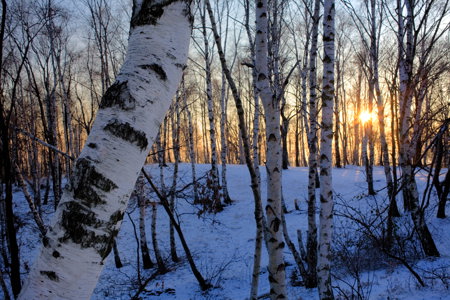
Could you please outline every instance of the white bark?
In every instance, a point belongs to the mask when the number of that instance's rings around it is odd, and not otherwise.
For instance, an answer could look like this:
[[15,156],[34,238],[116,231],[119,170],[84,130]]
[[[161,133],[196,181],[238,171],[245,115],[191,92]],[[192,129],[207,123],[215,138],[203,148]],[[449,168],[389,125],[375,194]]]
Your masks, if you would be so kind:
[[135,3],[131,24],[128,53],[122,69],[115,82],[105,94],[95,122],[85,147],[76,163],[71,183],[65,190],[46,239],[34,266],[18,299],[89,299],[96,284],[106,258],[111,250],[113,238],[117,235],[130,194],[164,115],[176,90],[187,56],[191,25],[189,6],[189,1],[156,2],[143,0]]
[[135,194],[137,199],[139,210],[139,239],[143,264],[144,269],[148,269],[153,267],[153,263],[151,259],[147,242],[146,229],[145,223],[146,207],[147,198],[145,188],[145,184],[144,180],[143,175],[140,175],[136,181],[135,190]]
[[321,185],[320,194],[320,213],[318,263],[317,269],[319,294],[320,299],[334,299],[331,283],[331,254],[333,223],[333,203],[332,180],[332,154],[333,120],[334,92],[334,65],[335,47],[334,42],[335,4],[335,0],[324,0],[323,32],[324,56],[323,63],[323,80],[322,103],[321,137],[320,178]]
[[270,294],[271,299],[283,299],[287,298],[286,290],[285,267],[283,256],[283,250],[284,246],[281,222],[281,159],[282,152],[281,145],[280,122],[280,110],[276,95],[272,92],[269,81],[268,58],[268,43],[267,39],[268,19],[267,0],[256,0],[256,25],[255,48],[255,65],[257,76],[257,90],[263,104],[265,112],[267,149],[267,160],[266,164],[267,174],[267,204],[266,208],[268,241],[269,261],[268,272],[269,270]]
[[202,26],[202,30],[204,45],[203,53],[205,62],[205,73],[207,106],[208,110],[209,129],[209,133],[211,148],[211,170],[210,172],[212,180],[211,186],[213,191],[211,207],[214,212],[222,210],[222,204],[220,199],[219,188],[219,177],[217,165],[217,144],[215,124],[214,103],[213,104],[212,85],[211,62],[209,44],[207,33],[206,22],[206,5],[205,3],[201,14]]
[[190,110],[187,101],[187,91],[185,87],[185,82],[183,78],[182,82],[183,92],[183,100],[185,108],[187,120],[188,120],[188,126],[189,152],[189,156],[191,164],[191,169],[193,186],[194,198],[194,203],[198,203],[198,186],[196,180],[196,167],[195,169],[196,161],[194,149],[194,134],[193,129],[192,118]]
[[316,182],[318,163],[317,164],[318,146],[318,142],[317,133],[318,129],[317,94],[317,69],[318,33],[320,17],[320,0],[315,0],[314,4],[313,25],[311,35],[311,43],[309,67],[310,96],[309,99],[309,121],[308,144],[309,151],[308,164],[308,212],[307,254],[308,276],[305,280],[306,287],[317,287],[317,235],[316,212]]

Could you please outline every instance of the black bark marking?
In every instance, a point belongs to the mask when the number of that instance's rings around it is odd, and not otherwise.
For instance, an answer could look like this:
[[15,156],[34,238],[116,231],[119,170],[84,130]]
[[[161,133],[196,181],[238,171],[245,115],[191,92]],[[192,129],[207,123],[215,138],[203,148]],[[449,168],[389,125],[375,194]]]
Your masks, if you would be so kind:
[[276,217],[271,223],[271,227],[273,228],[274,232],[278,232],[280,227],[281,222],[279,218]]
[[114,225],[121,221],[123,219],[124,213],[121,211],[119,210],[117,211],[111,215],[109,223],[113,224]]
[[169,5],[177,1],[173,0],[160,1],[160,3],[156,3],[152,0],[144,0],[139,11],[135,12],[136,7],[133,7],[133,16],[131,20],[131,29],[138,26],[149,25],[156,25],[158,20],[160,19],[164,12],[164,8]]
[[285,265],[286,264],[282,263],[277,267],[277,272],[285,270]]
[[118,120],[114,119],[107,124],[104,128],[105,131],[109,131],[112,134],[122,139],[138,146],[141,150],[141,151],[146,149],[148,145],[148,141],[144,132],[134,129],[128,122],[122,123]]
[[88,146],[89,148],[96,149],[97,147],[98,146],[94,143],[89,143]]
[[[67,206],[63,209],[61,225],[65,230],[64,236],[59,239],[60,243],[69,240],[79,245],[83,248],[91,248],[95,249],[102,259],[106,258],[112,249],[112,244],[114,237],[118,234],[118,230],[115,228],[118,222],[123,218],[123,214],[119,212],[114,213],[108,222],[103,221],[98,219],[95,213],[91,211],[88,207],[74,201],[61,204]],[[107,233],[99,235],[93,229],[102,229]]]
[[59,281],[59,277],[57,275],[54,271],[40,271],[40,274],[48,277],[50,280],[58,282]]
[[42,241],[43,242],[43,246],[46,248],[50,247],[49,240],[49,238],[45,236]]
[[100,108],[104,109],[110,107],[117,106],[124,110],[133,110],[136,106],[136,102],[130,93],[128,87],[128,81],[122,82],[116,82],[109,87],[102,99],[100,104]]
[[60,257],[60,253],[58,251],[54,250],[52,254],[53,257],[58,258]]
[[146,64],[144,65],[139,65],[140,68],[146,70],[151,70],[156,73],[161,80],[165,81],[167,80],[167,76],[166,73],[162,67],[158,64]]
[[168,52],[167,54],[166,52],[166,56],[173,60],[177,59],[175,58],[177,57],[172,54]]
[[186,65],[185,64],[175,63],[174,65],[178,68],[182,69],[183,71],[186,67]]
[[271,142],[276,142],[277,140],[275,134],[274,135],[273,133],[269,135],[268,141]]
[[264,73],[260,73],[258,76],[258,79],[256,80],[260,81],[265,80],[267,78],[265,74]]
[[73,192],[75,198],[80,200],[85,205],[89,207],[107,203],[97,194],[97,193],[93,187],[95,187],[103,191],[108,192],[112,190],[118,188],[116,184],[98,172],[96,170],[91,161],[87,158],[79,158],[76,163],[76,168],[73,176],[71,182],[71,189]]

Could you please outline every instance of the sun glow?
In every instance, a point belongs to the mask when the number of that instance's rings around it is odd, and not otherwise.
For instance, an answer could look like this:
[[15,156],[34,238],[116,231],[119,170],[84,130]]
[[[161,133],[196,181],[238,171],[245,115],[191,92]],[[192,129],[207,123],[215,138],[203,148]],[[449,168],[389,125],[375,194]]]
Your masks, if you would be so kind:
[[359,118],[364,125],[367,121],[373,120],[377,117],[373,114],[375,113],[371,113],[368,111],[364,111],[360,113]]

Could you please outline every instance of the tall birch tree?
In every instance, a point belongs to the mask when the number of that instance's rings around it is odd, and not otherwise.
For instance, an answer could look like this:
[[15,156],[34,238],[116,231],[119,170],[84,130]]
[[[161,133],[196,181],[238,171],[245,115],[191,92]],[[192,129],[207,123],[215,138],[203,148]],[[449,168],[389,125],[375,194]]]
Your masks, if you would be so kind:
[[268,11],[267,0],[256,0],[256,18],[255,53],[255,65],[257,76],[257,91],[260,97],[264,107],[266,126],[266,139],[267,159],[266,163],[267,177],[267,203],[266,208],[268,241],[269,263],[268,269],[269,273],[270,291],[270,296],[273,300],[287,298],[286,290],[285,269],[283,254],[284,244],[281,225],[281,204],[282,200],[281,189],[281,162],[282,156],[280,125],[280,109],[279,100],[276,94],[271,90],[270,83],[268,65],[268,42],[267,38],[268,24]]
[[333,225],[333,203],[332,180],[332,150],[333,128],[333,111],[335,91],[334,77],[335,49],[335,0],[324,0],[323,30],[323,44],[324,48],[323,63],[322,111],[320,144],[321,148],[320,165],[320,180],[321,184],[320,191],[320,213],[319,236],[318,259],[318,287],[320,299],[334,299],[331,283],[331,252]]
[[189,0],[164,1],[150,0],[134,0],[133,6],[127,57],[115,82],[104,94],[98,114],[85,146],[76,163],[71,181],[65,190],[48,233],[43,240],[43,245],[20,295],[18,299],[89,299],[96,284],[105,260],[112,248],[112,241],[118,232],[130,194],[166,111],[175,92],[186,63],[192,22]]

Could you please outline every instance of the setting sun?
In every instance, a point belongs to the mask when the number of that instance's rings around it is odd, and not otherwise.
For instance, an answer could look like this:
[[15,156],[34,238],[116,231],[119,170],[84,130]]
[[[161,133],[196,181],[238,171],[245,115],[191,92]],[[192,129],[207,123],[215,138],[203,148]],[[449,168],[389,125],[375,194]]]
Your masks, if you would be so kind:
[[374,114],[367,111],[362,111],[364,112],[361,112],[359,117],[361,121],[363,124],[367,122],[372,119],[372,120],[375,119],[375,115]]

